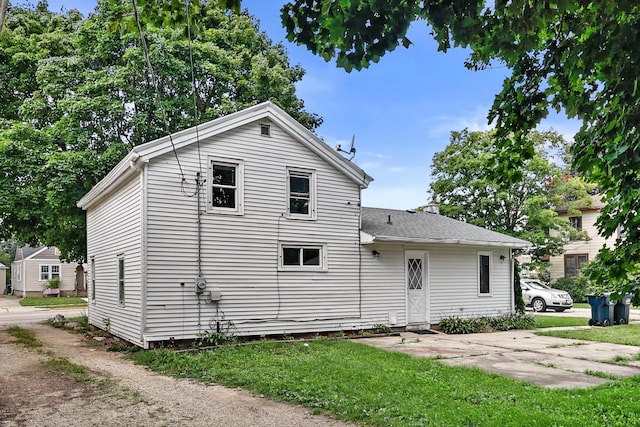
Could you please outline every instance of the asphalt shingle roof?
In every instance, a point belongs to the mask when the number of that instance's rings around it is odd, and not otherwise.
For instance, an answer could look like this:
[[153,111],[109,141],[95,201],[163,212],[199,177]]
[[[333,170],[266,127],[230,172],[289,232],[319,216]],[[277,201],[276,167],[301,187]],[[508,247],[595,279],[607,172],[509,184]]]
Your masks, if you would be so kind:
[[516,248],[522,248],[531,246],[530,242],[453,219],[438,214],[388,209],[362,207],[362,231],[371,235],[378,241],[399,241],[430,243],[449,243],[475,245],[506,246]]

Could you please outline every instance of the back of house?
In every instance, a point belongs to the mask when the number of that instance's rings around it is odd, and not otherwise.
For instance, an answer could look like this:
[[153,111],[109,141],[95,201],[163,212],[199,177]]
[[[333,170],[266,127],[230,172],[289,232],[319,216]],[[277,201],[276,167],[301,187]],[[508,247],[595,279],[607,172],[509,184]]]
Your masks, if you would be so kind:
[[[251,336],[368,330],[378,325],[425,327],[447,314],[487,314],[512,312],[510,248],[528,244],[504,235],[461,231],[464,242],[426,233],[432,221],[422,221],[407,235],[387,230],[381,235],[362,233],[361,192],[373,179],[272,103],[267,102],[135,148],[77,204],[88,212],[89,322],[139,346],[148,347],[155,343],[194,338],[202,334],[215,333]],[[441,274],[448,277],[442,282],[429,282]],[[418,306],[425,308],[418,316],[411,316]]]

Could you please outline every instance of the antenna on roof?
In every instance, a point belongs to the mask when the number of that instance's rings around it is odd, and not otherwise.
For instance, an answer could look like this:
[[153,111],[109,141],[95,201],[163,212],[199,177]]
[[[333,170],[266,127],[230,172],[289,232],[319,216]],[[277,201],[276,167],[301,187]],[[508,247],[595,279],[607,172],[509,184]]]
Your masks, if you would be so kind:
[[347,159],[351,161],[354,158],[356,153],[356,149],[354,145],[355,141],[355,134],[354,134],[351,141],[349,150],[343,150],[341,144],[337,144],[336,147],[336,151],[344,153],[349,154],[352,156]]

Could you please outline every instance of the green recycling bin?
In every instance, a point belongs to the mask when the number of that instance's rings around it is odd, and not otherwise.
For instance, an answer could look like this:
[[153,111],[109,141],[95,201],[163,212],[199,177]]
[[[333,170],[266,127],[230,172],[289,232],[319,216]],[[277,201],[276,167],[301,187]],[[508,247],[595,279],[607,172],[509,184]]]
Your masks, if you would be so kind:
[[627,294],[622,298],[615,303],[614,310],[614,314],[613,318],[615,324],[628,324],[629,322],[630,311],[631,299],[631,295]]
[[610,294],[608,293],[601,296],[592,295],[594,294],[586,295],[591,308],[591,318],[589,321],[589,326],[608,326],[614,321],[614,303],[610,299]]

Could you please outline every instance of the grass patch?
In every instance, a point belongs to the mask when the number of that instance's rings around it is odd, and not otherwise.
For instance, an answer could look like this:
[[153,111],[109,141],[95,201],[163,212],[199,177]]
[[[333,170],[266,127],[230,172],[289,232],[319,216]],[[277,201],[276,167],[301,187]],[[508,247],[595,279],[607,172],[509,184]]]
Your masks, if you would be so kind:
[[42,342],[38,340],[36,336],[32,331],[16,326],[12,326],[7,329],[7,333],[16,339],[14,342],[23,346],[31,348],[35,348],[42,347]]
[[592,376],[610,380],[618,380],[622,378],[621,376],[606,372],[594,370],[586,370],[585,373],[586,375],[590,375]]
[[586,308],[590,309],[591,308],[590,304],[586,303],[575,303],[574,301],[573,307],[576,308]]
[[640,325],[636,324],[630,324],[626,325],[621,325],[606,327],[596,327],[588,329],[553,331],[540,331],[536,332],[537,335],[550,336],[562,338],[574,339],[627,345],[640,346]]
[[576,317],[554,316],[534,315],[536,327],[541,328],[561,327],[578,326],[588,326],[588,319],[583,317]]
[[52,358],[42,363],[50,372],[69,376],[77,382],[86,382],[91,380],[93,378],[88,373],[86,368],[71,362],[68,359],[61,357]]
[[531,426],[534,419],[536,425],[575,425],[606,426],[635,424],[640,410],[640,402],[635,391],[640,387],[640,376],[593,388],[571,390],[547,389],[477,369],[450,367],[433,360],[389,352],[352,341],[317,340],[309,343],[293,342],[257,342],[246,345],[226,346],[193,354],[172,352],[167,350],[142,351],[129,356],[137,362],[148,366],[154,371],[180,378],[190,378],[206,383],[217,383],[232,387],[241,387],[276,400],[301,404],[314,409],[313,413],[326,413],[336,418],[364,423],[370,425],[401,426]]
[[87,303],[84,299],[77,297],[33,297],[29,298],[21,298],[18,303],[22,306],[37,307],[86,307]]

